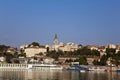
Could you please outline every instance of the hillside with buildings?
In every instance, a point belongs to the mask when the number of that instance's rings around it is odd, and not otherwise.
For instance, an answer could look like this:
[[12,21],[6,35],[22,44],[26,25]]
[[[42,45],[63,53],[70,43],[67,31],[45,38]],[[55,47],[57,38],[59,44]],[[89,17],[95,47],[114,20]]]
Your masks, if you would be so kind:
[[19,49],[8,46],[2,45],[0,45],[0,62],[3,63],[45,63],[50,64],[54,63],[59,64],[70,64],[72,62],[79,62],[79,64],[90,65],[116,65],[116,66],[120,64],[120,45],[109,44],[105,46],[88,45],[86,46],[79,45],[72,42],[64,43],[60,42],[59,44],[58,39],[58,38],[56,34],[55,35],[53,43],[55,44],[51,45],[41,45],[37,42],[32,42],[31,44],[25,45],[21,45]]

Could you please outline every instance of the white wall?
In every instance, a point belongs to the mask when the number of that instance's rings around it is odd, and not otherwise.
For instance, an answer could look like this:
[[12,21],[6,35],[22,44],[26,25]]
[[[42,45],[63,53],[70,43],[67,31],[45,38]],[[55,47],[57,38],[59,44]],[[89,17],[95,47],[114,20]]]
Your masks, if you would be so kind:
[[26,48],[25,51],[27,57],[31,57],[35,55],[35,54],[44,53],[46,52],[46,48]]

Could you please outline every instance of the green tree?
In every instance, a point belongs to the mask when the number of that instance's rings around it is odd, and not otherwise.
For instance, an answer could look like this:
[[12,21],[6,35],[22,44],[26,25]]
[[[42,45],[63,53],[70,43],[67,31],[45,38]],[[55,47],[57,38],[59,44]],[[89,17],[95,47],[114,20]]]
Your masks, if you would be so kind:
[[120,51],[119,52],[118,50],[117,55],[120,56]]
[[48,51],[50,52],[45,55],[52,58],[54,58],[56,60],[58,60],[59,55],[55,50],[53,51]]
[[94,60],[93,63],[95,65],[100,65],[100,62],[98,60]]
[[63,56],[64,54],[65,53],[61,50],[59,50],[56,52],[59,56]]
[[66,61],[66,63],[70,63],[74,61],[70,58],[71,59],[66,59],[65,63]]
[[26,57],[26,53],[20,53],[22,54],[18,54],[18,57]]
[[6,61],[7,63],[11,63],[11,60],[15,57],[13,55],[9,53],[5,53]]
[[100,60],[100,65],[106,65],[106,62],[108,58],[106,55],[103,55]]
[[40,56],[43,56],[43,53],[39,53]]
[[86,58],[87,57],[79,57],[81,58],[74,60],[77,62],[79,62],[79,64],[86,65],[88,64]]
[[20,63],[19,60],[15,59],[14,62],[15,63]]
[[33,45],[34,46],[38,46],[39,48],[40,44],[37,42],[32,42],[29,46]]
[[112,57],[110,56],[116,53],[116,49],[110,48],[106,48],[106,52],[108,57]]
[[4,56],[4,53],[6,53],[7,49],[11,47],[4,45],[0,45],[0,56]]
[[91,50],[86,47],[84,47],[81,49],[81,53],[84,55],[91,55]]
[[49,53],[49,47],[47,47],[47,53]]
[[34,60],[37,60],[37,57],[34,56],[34,58],[33,56]]
[[120,56],[119,52],[116,54],[111,55],[112,61],[113,64],[118,65],[120,64],[119,60],[120,62]]
[[13,56],[15,57],[13,58],[17,58],[18,56],[18,52],[15,52]]
[[96,50],[91,50],[91,55],[98,56],[100,56],[100,52]]

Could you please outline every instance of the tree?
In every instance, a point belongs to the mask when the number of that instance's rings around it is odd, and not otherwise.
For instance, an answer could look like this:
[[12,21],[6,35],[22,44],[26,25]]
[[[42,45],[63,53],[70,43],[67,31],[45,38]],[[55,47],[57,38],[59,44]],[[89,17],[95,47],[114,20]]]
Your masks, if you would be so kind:
[[116,65],[119,65],[120,64],[119,60],[120,62],[120,53],[119,55],[120,52],[116,53],[118,54],[114,54],[110,57],[112,58],[112,63]]
[[91,50],[86,47],[81,47],[83,48],[79,49],[74,53],[77,55],[91,55]]
[[49,51],[49,52],[46,56],[53,58],[56,60],[58,60],[59,55],[55,50],[53,51]]
[[118,56],[120,56],[120,51],[117,52]]
[[59,56],[63,56],[64,54],[65,53],[61,50],[59,50],[55,53],[59,55]]
[[15,59],[14,62],[15,63],[20,63],[19,60]]
[[17,56],[21,57],[26,57],[26,53],[22,53]]
[[92,50],[91,53],[91,55],[98,56],[100,56],[100,52],[96,50]]
[[38,42],[32,42],[29,46],[33,45],[34,46],[38,46],[39,47],[40,46]]
[[49,47],[47,47],[47,53],[49,53]]
[[7,63],[11,63],[11,61],[13,57],[13,55],[9,53],[5,53],[6,57],[6,61]]
[[106,65],[106,62],[108,58],[106,55],[103,55],[100,60],[100,65]]
[[70,58],[71,59],[66,59],[65,63],[66,61],[66,63],[70,63],[74,61]]
[[0,56],[4,56],[4,52],[5,54],[6,52],[9,47],[9,46],[4,45],[0,45]]
[[93,63],[95,65],[100,65],[100,62],[98,60],[94,60]]
[[88,64],[86,58],[87,57],[79,57],[81,58],[74,60],[80,63],[78,64],[87,65]]
[[82,54],[85,55],[91,55],[91,50],[86,47],[83,47],[81,51]]
[[42,56],[44,54],[40,52],[39,55]]
[[33,56],[34,60],[37,60],[37,57],[34,56],[34,58]]
[[18,57],[18,52],[15,52],[13,56],[16,58]]
[[116,53],[116,49],[111,48],[107,48],[106,51],[108,57],[112,57],[110,56]]

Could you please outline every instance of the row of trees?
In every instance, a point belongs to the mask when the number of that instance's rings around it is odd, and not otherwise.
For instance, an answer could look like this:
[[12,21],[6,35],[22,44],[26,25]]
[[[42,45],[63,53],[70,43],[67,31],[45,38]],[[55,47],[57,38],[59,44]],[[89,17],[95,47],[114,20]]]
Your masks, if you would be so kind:
[[57,51],[53,50],[55,51],[51,51],[47,52],[47,56],[51,57],[56,59],[61,56],[69,56],[67,57],[74,56],[100,56],[100,52],[96,50],[91,50],[86,47],[84,47],[75,51],[65,52],[67,51],[64,52],[60,50]]
[[79,64],[86,65],[88,64],[87,61],[86,57],[79,57],[79,58],[74,60],[70,59],[68,59],[64,62],[66,63],[77,62],[79,62]]
[[[80,58],[77,59],[73,61],[77,61],[81,64],[87,64],[87,62],[86,58],[88,57],[92,57],[97,56],[101,58],[98,60],[95,59],[93,62],[94,65],[106,65],[109,58],[112,65],[113,64],[119,65],[120,63],[120,52],[119,50],[116,54],[116,49],[107,48],[106,51],[106,55],[102,55],[104,56],[100,57],[100,52],[96,50],[91,50],[87,47],[83,47],[75,51],[66,52],[60,51],[62,50],[54,51],[56,50],[52,51],[51,50],[50,52],[48,47],[47,50],[46,56],[53,58],[56,60],[58,60],[58,59],[60,56],[71,57],[73,56],[74,57],[76,56]],[[10,63],[12,58],[19,58],[17,57],[22,56],[26,57],[26,53],[25,55],[24,51],[21,50],[21,54],[19,54],[16,52],[13,54],[8,53],[6,52],[8,48],[10,48],[9,46],[1,45],[0,46],[0,56],[1,56],[5,57],[7,62]],[[29,46],[33,45],[34,46],[40,46],[39,43],[35,42],[34,42],[29,45]],[[66,62],[71,62],[74,60],[69,59],[71,60],[66,60]],[[41,53],[40,55],[42,55]]]
[[[84,47],[82,48],[77,50],[72,52],[73,51],[69,52],[64,52],[60,50],[56,51],[58,52],[54,51],[49,51],[47,54],[47,56],[54,58],[55,60],[59,60],[57,59],[61,56],[71,57],[72,55],[73,57],[76,56],[78,57],[79,55],[79,58],[73,61],[77,61],[81,64],[87,64],[87,62],[86,58],[89,57],[94,57],[95,56],[100,57],[100,59],[95,59],[93,62],[94,65],[107,65],[107,62],[110,57],[111,61],[110,59],[111,64],[119,65],[120,63],[120,52],[119,50],[116,54],[116,49],[108,48],[107,48],[105,53],[107,54],[102,56],[103,57],[100,56],[100,52],[96,50],[91,50],[86,47]],[[65,61],[67,62],[71,62],[74,60],[70,59],[68,60]]]
[[[26,53],[24,53],[24,50],[20,50],[20,54],[19,55],[16,48],[16,52],[12,53],[7,52],[7,51],[10,47],[11,46],[1,45],[0,46],[0,57],[4,57],[5,58],[7,63],[9,63],[16,62],[14,63],[18,62],[16,63],[20,62],[17,60],[17,58],[22,57],[26,57]],[[32,42],[29,46],[36,46],[40,47],[40,44],[36,42]],[[16,59],[15,60],[15,58],[16,58]]]
[[[12,53],[7,52],[7,51],[10,47],[11,46],[1,45],[0,46],[0,57],[4,57],[5,58],[7,63],[12,63],[12,59],[14,58],[18,58],[18,57],[22,56],[26,57],[26,54],[21,51],[21,55],[20,53],[19,55],[16,48],[16,52]],[[16,62],[16,61],[15,60],[15,62]],[[17,62],[18,62],[18,61],[17,60]]]
[[120,52],[119,50],[116,54],[116,49],[108,48],[106,50],[106,55],[103,55],[100,59],[100,61],[96,60],[93,61],[93,64],[96,65],[107,65],[107,61],[111,62],[108,64],[120,65]]

